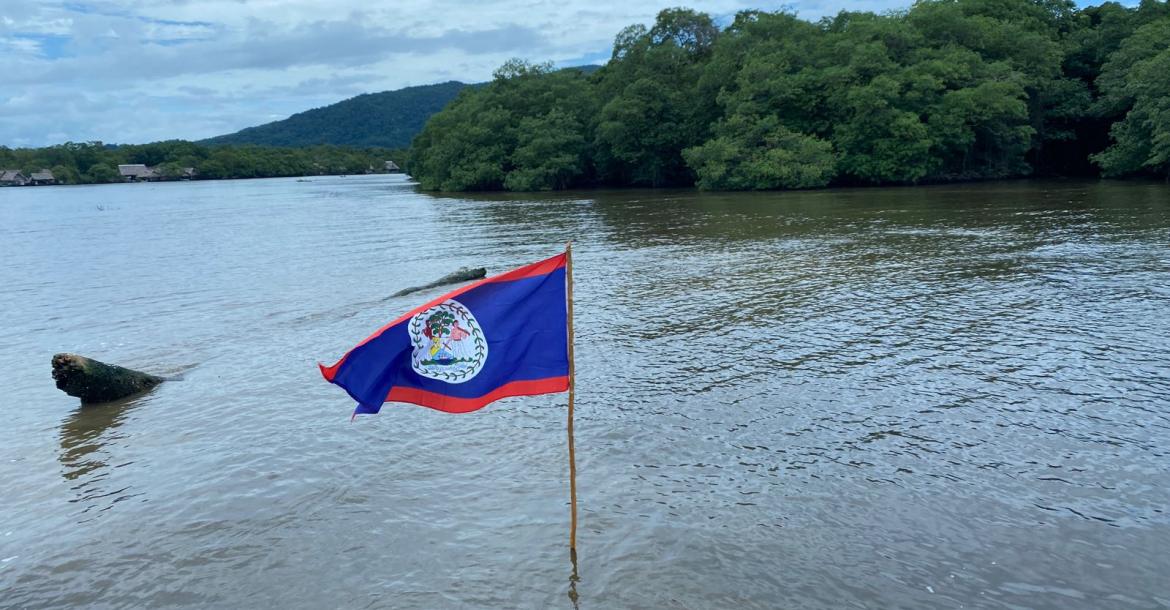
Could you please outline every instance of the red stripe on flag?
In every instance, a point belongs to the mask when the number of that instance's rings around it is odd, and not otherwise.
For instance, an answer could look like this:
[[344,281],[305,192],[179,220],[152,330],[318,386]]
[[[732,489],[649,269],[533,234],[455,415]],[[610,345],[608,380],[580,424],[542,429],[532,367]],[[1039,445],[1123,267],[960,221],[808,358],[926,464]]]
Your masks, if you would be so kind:
[[524,396],[563,392],[568,390],[569,380],[567,376],[510,382],[483,396],[472,398],[462,398],[401,386],[392,388],[386,398],[386,402],[404,402],[451,413],[465,413],[479,409],[494,401],[507,397]]
[[512,281],[549,274],[566,266],[566,254],[562,253],[550,258],[501,274],[483,279],[438,297],[404,314],[398,318],[380,328],[348,351],[341,359],[331,366],[327,367],[319,363],[320,370],[325,379],[332,383],[337,371],[350,353],[355,349],[376,338],[390,328],[410,318],[419,313],[482,285],[490,283]]

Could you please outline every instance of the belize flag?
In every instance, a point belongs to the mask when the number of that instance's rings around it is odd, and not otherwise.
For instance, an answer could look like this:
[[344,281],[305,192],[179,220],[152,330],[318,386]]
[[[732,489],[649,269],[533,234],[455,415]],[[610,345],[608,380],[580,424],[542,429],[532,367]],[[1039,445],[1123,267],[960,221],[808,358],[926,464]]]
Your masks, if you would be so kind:
[[405,402],[453,413],[471,412],[504,397],[563,392],[569,389],[568,305],[566,288],[568,252],[459,288],[409,312],[376,331],[331,366],[319,365],[325,379],[343,388],[358,404],[354,415],[378,413],[384,402]]

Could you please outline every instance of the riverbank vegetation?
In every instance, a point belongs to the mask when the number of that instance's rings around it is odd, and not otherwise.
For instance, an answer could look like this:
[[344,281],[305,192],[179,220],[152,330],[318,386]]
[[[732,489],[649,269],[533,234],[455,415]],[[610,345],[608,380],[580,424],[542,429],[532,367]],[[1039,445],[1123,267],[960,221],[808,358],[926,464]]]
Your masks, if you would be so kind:
[[1082,9],[1065,0],[923,0],[904,11],[882,14],[846,12],[812,23],[785,12],[746,11],[721,28],[708,15],[685,9],[663,10],[652,27],[629,26],[617,35],[609,64],[592,74],[515,60],[501,67],[487,86],[466,90],[430,120],[413,143],[407,169],[427,190],[540,190],[587,186],[697,186],[708,189],[766,189],[853,185],[905,184],[1040,175],[1170,176],[1170,2],[1145,0],[1134,9],[1113,2]]
[[385,170],[385,161],[402,158],[403,152],[379,148],[356,148],[333,146],[314,146],[302,148],[285,148],[247,145],[243,146],[206,146],[186,141],[176,140],[138,145],[105,145],[99,142],[71,143],[36,149],[11,149],[0,146],[0,169],[17,169],[26,173],[49,168],[57,182],[65,184],[107,183],[124,181],[117,168],[123,164],[143,164],[156,169],[162,178],[180,178],[187,168],[194,168],[195,179],[222,179],[344,174],[355,174]]

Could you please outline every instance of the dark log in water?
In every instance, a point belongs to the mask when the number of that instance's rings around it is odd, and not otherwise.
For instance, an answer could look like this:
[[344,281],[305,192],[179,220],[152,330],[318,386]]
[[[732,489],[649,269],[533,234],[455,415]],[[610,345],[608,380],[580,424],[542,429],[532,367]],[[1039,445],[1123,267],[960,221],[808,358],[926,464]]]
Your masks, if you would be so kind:
[[56,383],[57,388],[72,396],[80,398],[83,404],[108,402],[152,389],[165,379],[160,377],[118,366],[106,364],[86,357],[73,354],[56,354],[52,359],[52,375]]
[[425,285],[405,289],[395,293],[392,297],[398,297],[407,295],[415,292],[432,288],[448,284],[452,284],[467,281],[481,279],[486,276],[486,268],[462,268],[440,279]]

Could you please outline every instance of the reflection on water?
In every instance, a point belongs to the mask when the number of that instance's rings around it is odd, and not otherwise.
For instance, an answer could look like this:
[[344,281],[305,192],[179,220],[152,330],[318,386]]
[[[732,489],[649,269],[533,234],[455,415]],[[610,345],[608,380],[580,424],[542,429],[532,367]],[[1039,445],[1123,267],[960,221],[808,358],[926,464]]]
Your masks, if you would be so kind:
[[[250,607],[497,608],[529,607],[842,608],[1153,608],[1170,606],[1170,293],[1170,188],[1163,184],[1024,181],[936,187],[745,194],[650,191],[430,196],[395,176],[336,179],[239,181],[8,190],[0,194],[0,242],[11,265],[0,267],[1,363],[12,381],[8,427],[0,428],[0,562],[0,607]],[[491,274],[548,256],[574,239],[580,571],[563,563],[568,504],[563,395],[514,399],[460,417],[402,405],[349,425],[351,402],[315,370],[391,319],[444,290],[386,298],[464,266],[486,266]],[[48,379],[44,355],[65,349],[163,372],[193,361],[202,365],[138,402],[79,411]],[[96,214],[97,199],[118,203]]]
[[[102,460],[104,441],[117,441],[116,430],[123,420],[130,405],[131,401],[120,401],[97,407],[80,407],[61,424],[60,433],[60,443],[61,447],[60,460],[65,469],[63,476],[70,481],[95,470],[106,466],[106,462]],[[97,456],[90,456],[96,452]]]
[[581,579],[578,572],[578,564],[575,551],[571,556],[571,562],[572,568],[569,580],[569,588],[567,594],[573,606],[574,610],[579,610],[579,596],[577,588]]
[[133,461],[123,461],[118,454],[118,445],[128,441],[118,430],[140,397],[126,399],[94,406],[78,407],[60,426],[60,448],[59,461],[64,469],[62,476],[71,483],[70,490],[77,496],[69,501],[82,505],[82,514],[95,510],[103,511],[112,508],[115,503],[134,496],[129,486],[117,488],[108,484],[109,469],[131,466]]

